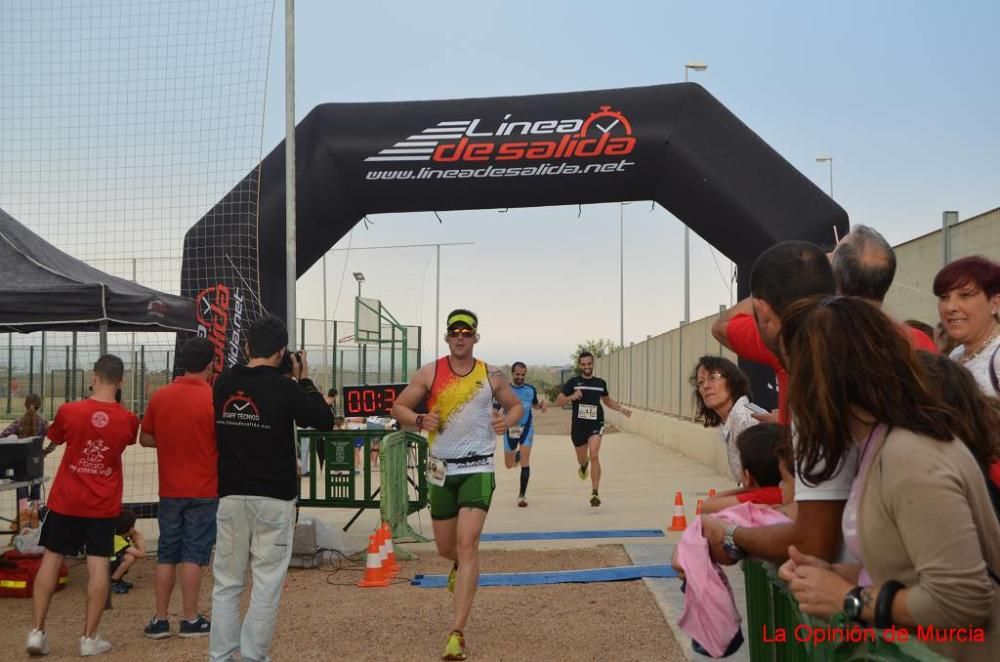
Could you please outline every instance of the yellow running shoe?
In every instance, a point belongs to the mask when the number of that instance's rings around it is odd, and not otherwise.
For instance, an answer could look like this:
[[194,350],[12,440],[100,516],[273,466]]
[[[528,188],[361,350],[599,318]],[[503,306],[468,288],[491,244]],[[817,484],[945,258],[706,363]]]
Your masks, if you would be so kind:
[[580,480],[586,480],[588,475],[589,463],[581,465],[578,470],[578,476]]
[[447,583],[447,588],[450,593],[454,593],[455,589],[457,574],[457,562],[453,567],[449,573]]
[[445,649],[442,660],[451,661],[461,661],[467,659],[465,647],[464,636],[462,632],[454,629],[448,636]]

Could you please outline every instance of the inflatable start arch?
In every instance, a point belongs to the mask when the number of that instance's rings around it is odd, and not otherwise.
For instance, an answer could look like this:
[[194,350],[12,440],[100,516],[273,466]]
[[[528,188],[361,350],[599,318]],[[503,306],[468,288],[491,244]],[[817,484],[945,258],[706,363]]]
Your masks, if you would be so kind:
[[[741,296],[746,293],[745,276],[757,254],[777,241],[795,238],[830,244],[835,226],[842,237],[848,230],[848,214],[699,85],[687,83],[634,88],[512,97],[386,103],[326,104],[314,108],[296,128],[297,170],[297,271],[301,276],[366,214],[561,205],[643,200],[655,200],[739,266]],[[181,294],[197,300],[199,332],[217,343],[217,370],[242,360],[240,331],[267,310],[285,315],[285,228],[284,145],[279,143],[256,168],[187,232],[184,242]]]

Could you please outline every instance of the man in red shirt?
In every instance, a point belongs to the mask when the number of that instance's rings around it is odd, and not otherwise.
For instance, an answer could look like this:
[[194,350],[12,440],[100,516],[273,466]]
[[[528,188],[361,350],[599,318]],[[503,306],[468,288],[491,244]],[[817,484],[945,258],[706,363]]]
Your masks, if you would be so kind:
[[190,338],[180,349],[179,359],[186,373],[154,393],[148,404],[142,423],[140,442],[143,446],[156,448],[159,480],[159,496],[158,519],[160,534],[155,575],[156,613],[144,630],[146,636],[157,640],[171,635],[167,612],[179,565],[182,597],[182,619],[179,626],[180,637],[208,636],[212,624],[198,612],[198,599],[203,567],[208,566],[216,535],[216,515],[218,503],[218,468],[212,388],[214,346],[205,337]]
[[87,555],[88,583],[84,634],[80,639],[80,656],[96,655],[110,650],[111,644],[99,636],[98,627],[109,589],[109,560],[112,555],[116,520],[121,511],[123,488],[121,456],[127,446],[135,443],[138,430],[138,418],[119,404],[117,399],[124,372],[123,362],[115,355],[103,355],[94,365],[90,399],[62,404],[46,436],[55,444],[66,443],[66,449],[52,486],[48,502],[49,509],[41,529],[39,544],[46,548],[33,588],[34,617],[33,628],[27,637],[27,652],[35,656],[49,653],[45,620],[65,555],[76,555],[84,548]]
[[[893,249],[880,233],[868,226],[858,225],[843,237],[829,256],[838,294],[863,298],[880,308],[892,283],[896,269],[896,259]],[[769,367],[774,370],[778,386],[779,404],[779,420],[785,421],[788,375],[777,355],[776,345],[780,322],[765,314],[764,330],[760,329],[754,315],[753,298],[747,298],[722,314],[712,327],[713,336],[740,357]],[[901,325],[901,331],[905,333],[915,349],[937,353],[937,348],[932,339],[918,329]],[[807,278],[805,284],[800,283],[796,289],[800,290],[793,299],[819,292],[811,290]],[[760,420],[773,420],[773,416],[753,415]],[[773,337],[766,343],[762,330]],[[768,306],[766,313],[773,312]]]

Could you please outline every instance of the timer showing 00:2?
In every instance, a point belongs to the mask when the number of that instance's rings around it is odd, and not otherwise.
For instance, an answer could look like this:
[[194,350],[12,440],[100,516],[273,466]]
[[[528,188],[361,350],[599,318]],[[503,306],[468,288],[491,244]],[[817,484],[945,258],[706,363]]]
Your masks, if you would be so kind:
[[377,415],[390,416],[395,399],[400,389],[397,385],[379,385],[377,386],[353,387],[345,387],[344,391],[345,407],[345,415],[350,416],[364,415],[373,416]]

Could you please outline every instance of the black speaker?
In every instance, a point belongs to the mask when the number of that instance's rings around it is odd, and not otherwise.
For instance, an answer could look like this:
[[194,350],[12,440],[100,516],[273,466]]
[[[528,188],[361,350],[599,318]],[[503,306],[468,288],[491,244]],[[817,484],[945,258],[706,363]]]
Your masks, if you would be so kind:
[[13,479],[18,480],[25,480],[42,477],[44,468],[44,460],[42,451],[43,437],[39,436],[20,439],[11,438],[5,439],[0,439],[0,473],[5,473],[9,469],[13,469]]

